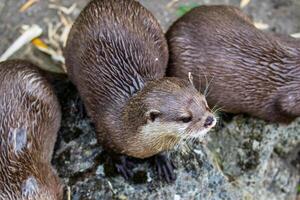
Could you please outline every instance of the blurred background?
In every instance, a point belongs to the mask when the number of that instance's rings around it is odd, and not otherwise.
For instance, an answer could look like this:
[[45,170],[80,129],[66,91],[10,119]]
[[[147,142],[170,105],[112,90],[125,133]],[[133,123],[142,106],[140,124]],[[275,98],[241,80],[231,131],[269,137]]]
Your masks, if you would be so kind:
[[[0,36],[1,40],[0,51],[0,56],[22,33],[27,27],[36,24],[42,28],[42,35],[38,38],[42,41],[35,41],[35,47],[39,47],[41,51],[51,56],[53,60],[59,63],[63,62],[61,56],[61,47],[66,39],[68,31],[71,26],[72,22],[79,13],[82,8],[87,4],[88,0],[0,0]],[[176,19],[193,7],[205,4],[226,4],[241,7],[244,11],[250,15],[260,28],[270,31],[289,34],[300,32],[300,0],[140,0],[141,3],[152,12],[158,19],[165,31]],[[46,67],[44,63],[47,58],[42,56],[29,45],[24,47],[29,47],[19,52],[16,57],[26,56],[33,59],[41,65]],[[30,55],[34,52],[34,56]]]
[[[93,126],[87,117],[80,115],[78,108],[80,101],[76,89],[65,76],[64,60],[62,52],[69,31],[74,20],[88,1],[84,0],[0,0],[0,58],[24,58],[32,61],[50,72],[56,72],[63,75],[54,75],[53,83],[62,106],[63,116],[62,127],[60,131],[53,162],[66,186],[66,197],[76,200],[83,199],[164,199],[243,199],[247,200],[264,199],[300,200],[299,194],[300,158],[300,119],[287,126],[283,126],[276,124],[268,124],[264,121],[241,115],[221,118],[217,128],[210,135],[206,146],[196,143],[189,146],[188,152],[182,150],[172,153],[172,157],[177,167],[176,171],[178,178],[174,184],[168,184],[158,181],[154,172],[148,163],[141,163],[134,169],[135,173],[133,181],[128,182],[116,174],[113,168],[107,164],[105,154],[97,143]],[[155,15],[165,31],[178,18],[194,7],[209,4],[227,4],[239,7],[252,18],[257,28],[267,31],[285,34],[300,38],[300,0],[141,0],[139,1]]]

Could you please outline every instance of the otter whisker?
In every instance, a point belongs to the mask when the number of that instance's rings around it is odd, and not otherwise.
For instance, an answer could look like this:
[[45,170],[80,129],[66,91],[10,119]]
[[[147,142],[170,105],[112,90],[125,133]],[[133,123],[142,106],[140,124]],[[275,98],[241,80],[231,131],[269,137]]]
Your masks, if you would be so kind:
[[[207,94],[210,84],[212,80],[208,81],[207,74],[207,72],[200,67],[199,66],[199,70],[201,70],[201,74],[199,71],[199,73],[198,80],[200,84],[199,91],[201,93],[206,97],[207,97]],[[204,91],[201,91],[202,87],[201,75],[202,73],[202,77],[203,75],[205,79],[205,87]],[[210,75],[209,73],[208,75]]]
[[218,107],[217,105],[215,106],[214,107],[212,110],[213,113],[215,113],[223,110],[224,107]]
[[214,105],[212,109],[211,109],[213,113],[217,108],[218,110],[218,106],[216,105]]
[[[223,107],[221,107],[214,109],[214,108],[218,106],[215,106],[212,110],[212,112],[214,116],[218,116],[219,112],[223,111]],[[218,122],[219,117],[216,117],[217,119]]]
[[188,73],[188,78],[190,82],[192,85],[193,86],[194,86],[193,77],[191,72]]
[[183,139],[184,138],[180,138],[180,140],[179,140],[174,148],[177,152],[179,149],[181,149],[183,142],[182,143]]
[[206,88],[203,95],[206,97],[209,95],[210,91],[209,92],[211,84],[212,83],[215,76],[215,74],[211,79],[208,84],[206,82]]

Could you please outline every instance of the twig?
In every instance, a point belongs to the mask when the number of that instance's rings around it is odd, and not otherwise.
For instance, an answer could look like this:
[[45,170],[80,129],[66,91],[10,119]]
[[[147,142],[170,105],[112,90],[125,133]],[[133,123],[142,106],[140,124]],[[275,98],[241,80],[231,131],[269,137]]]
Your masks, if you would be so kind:
[[240,3],[240,8],[244,8],[245,7],[249,4],[251,0],[241,0]]
[[269,28],[269,25],[265,23],[261,22],[254,22],[254,26],[259,29],[264,30]]
[[68,200],[71,200],[71,187],[69,186],[67,186],[67,194]]
[[173,7],[173,5],[177,3],[179,0],[174,0],[170,1],[167,5],[166,8],[171,9],[169,8]]
[[35,38],[39,37],[42,33],[42,28],[35,24],[29,28],[20,36],[17,39],[1,56],[0,59],[0,61],[4,61],[7,59],[20,49],[25,45],[29,43]]
[[62,11],[64,14],[69,15],[74,11],[77,5],[76,3],[72,4],[68,9],[67,7],[59,6],[54,4],[50,4],[49,7],[50,9],[54,9]]
[[28,0],[27,2],[23,4],[19,10],[20,12],[24,12],[34,4],[38,2],[40,0]]
[[300,38],[300,32],[298,33],[294,33],[289,36],[296,38]]

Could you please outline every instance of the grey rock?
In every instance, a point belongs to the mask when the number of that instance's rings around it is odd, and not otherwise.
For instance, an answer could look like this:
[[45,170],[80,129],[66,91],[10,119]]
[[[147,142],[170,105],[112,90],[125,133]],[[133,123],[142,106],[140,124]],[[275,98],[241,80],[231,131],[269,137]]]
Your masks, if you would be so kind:
[[[108,156],[96,142],[94,126],[81,110],[79,98],[75,88],[65,77],[55,77],[52,82],[57,92],[63,112],[63,120],[56,147],[53,162],[66,186],[70,187],[73,200],[89,199],[93,200],[100,199],[167,199],[174,200],[197,199],[201,200],[242,199],[249,200],[253,199],[295,200],[297,196],[297,184],[299,184],[300,168],[300,119],[287,126],[275,124],[269,124],[260,120],[240,115],[235,117],[231,120],[220,120],[219,126],[209,135],[208,144],[204,146],[198,143],[188,144],[188,148],[171,151],[171,157],[177,167],[176,171],[177,179],[174,184],[167,184],[158,180],[155,171],[149,162],[137,163],[133,170],[135,174],[133,180],[127,182],[117,174],[109,162]],[[46,33],[48,22],[58,23],[59,19],[57,11],[48,8],[49,1],[40,1],[23,14],[17,11],[25,0],[11,0],[7,1],[0,1],[0,55],[20,34],[20,27],[24,24],[39,24]],[[288,34],[300,32],[300,0],[253,0],[243,9],[256,21],[261,21],[269,25],[268,31]],[[179,17],[178,9],[185,5],[222,4],[239,5],[240,0],[179,0],[169,7],[171,0],[141,0],[142,4],[146,6],[158,19],[165,31]],[[44,68],[55,67],[60,67],[58,63],[54,63],[49,57],[28,45],[19,51],[14,57],[30,59]],[[51,2],[68,7],[77,2],[77,10],[70,16],[73,20],[88,1],[81,0],[57,0]]]

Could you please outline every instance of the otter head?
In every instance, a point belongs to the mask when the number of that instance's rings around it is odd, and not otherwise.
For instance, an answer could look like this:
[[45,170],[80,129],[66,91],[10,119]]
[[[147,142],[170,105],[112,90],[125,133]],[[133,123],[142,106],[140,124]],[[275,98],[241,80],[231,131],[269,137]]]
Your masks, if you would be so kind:
[[176,78],[166,78],[156,81],[150,82],[145,86],[143,90],[133,97],[128,106],[126,113],[128,114],[126,118],[128,124],[135,124],[135,126],[129,126],[130,132],[135,133],[125,147],[131,152],[125,152],[128,154],[137,157],[148,157],[163,151],[171,149],[178,141],[182,139],[197,138],[202,139],[211,128],[215,126],[216,122],[216,119],[209,108],[204,96],[199,93],[190,82]]

